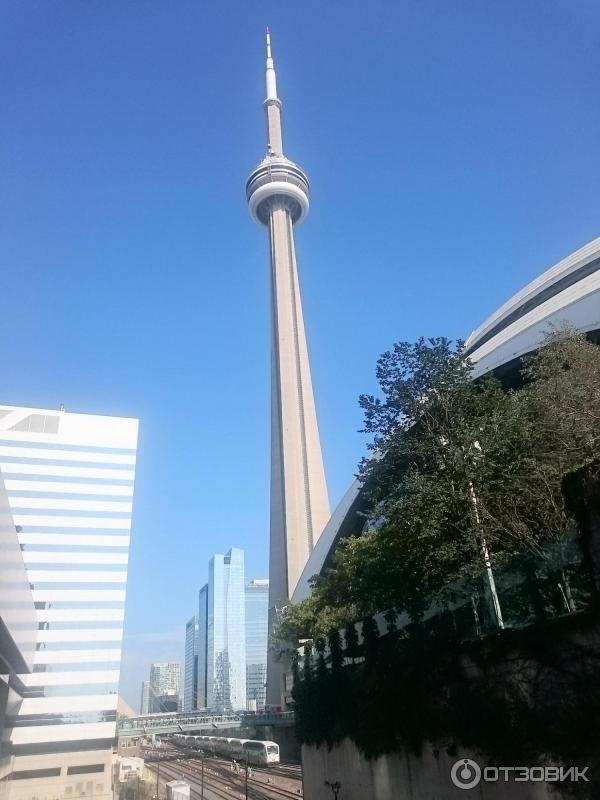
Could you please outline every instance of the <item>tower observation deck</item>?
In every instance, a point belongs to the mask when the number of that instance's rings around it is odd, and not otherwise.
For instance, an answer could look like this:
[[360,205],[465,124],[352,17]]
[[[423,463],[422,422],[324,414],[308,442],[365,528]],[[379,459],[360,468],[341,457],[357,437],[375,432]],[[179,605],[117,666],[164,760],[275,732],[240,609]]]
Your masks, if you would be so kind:
[[[283,155],[281,120],[282,103],[277,94],[276,76],[271,50],[270,34],[267,30],[266,88],[267,154],[247,179],[246,192],[250,213],[256,222],[269,229],[272,303],[270,553],[269,568],[269,632],[276,621],[279,611],[288,603],[308,559],[330,516],[330,510],[321,450],[303,317],[294,240],[294,225],[306,217],[309,209],[309,181],[303,170]],[[285,695],[283,668],[270,649],[267,670],[267,704],[281,706]]]

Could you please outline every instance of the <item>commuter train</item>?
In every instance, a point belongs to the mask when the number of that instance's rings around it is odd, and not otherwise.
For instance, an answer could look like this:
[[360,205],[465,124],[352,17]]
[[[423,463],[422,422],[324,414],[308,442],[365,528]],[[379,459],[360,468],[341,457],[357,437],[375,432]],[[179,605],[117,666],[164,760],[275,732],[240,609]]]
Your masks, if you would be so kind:
[[275,742],[210,736],[199,736],[180,734],[174,734],[172,738],[175,744],[194,749],[201,749],[212,754],[228,757],[250,765],[265,766],[280,762],[279,747]]

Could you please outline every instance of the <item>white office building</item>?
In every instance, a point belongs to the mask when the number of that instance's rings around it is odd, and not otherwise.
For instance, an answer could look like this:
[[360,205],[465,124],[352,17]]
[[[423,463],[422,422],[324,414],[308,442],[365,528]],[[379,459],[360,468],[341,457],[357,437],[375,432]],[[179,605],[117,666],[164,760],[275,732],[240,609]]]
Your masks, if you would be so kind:
[[97,800],[111,799],[111,751],[116,733],[116,718],[138,428],[138,420],[0,405],[0,465],[36,611],[38,632],[31,670],[17,675],[22,699],[7,708],[3,748],[11,757],[11,771],[4,789],[8,798],[92,796]]

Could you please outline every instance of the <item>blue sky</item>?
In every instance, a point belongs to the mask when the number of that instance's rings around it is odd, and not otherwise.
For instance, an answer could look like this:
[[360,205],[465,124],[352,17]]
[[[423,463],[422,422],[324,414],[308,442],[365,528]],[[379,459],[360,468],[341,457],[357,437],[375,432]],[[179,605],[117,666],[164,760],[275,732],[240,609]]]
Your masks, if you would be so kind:
[[287,154],[305,167],[312,181],[312,213],[296,234],[315,390],[331,499],[335,505],[349,482],[364,448],[357,395],[375,389],[374,360],[396,340],[426,335],[464,336],[513,292],[558,259],[600,234],[600,115],[597,99],[599,6],[591,0],[563,1],[420,0],[329,3],[223,2],[136,0],[9,0],[0,5],[2,102],[0,209],[2,402],[139,417],[141,426],[121,693],[136,707],[151,660],[183,659],[184,625],[194,611],[210,555],[236,545],[246,549],[249,578],[267,575],[269,354],[267,245],[265,233],[251,222],[245,205],[244,178],[264,153],[263,27],[272,27]]

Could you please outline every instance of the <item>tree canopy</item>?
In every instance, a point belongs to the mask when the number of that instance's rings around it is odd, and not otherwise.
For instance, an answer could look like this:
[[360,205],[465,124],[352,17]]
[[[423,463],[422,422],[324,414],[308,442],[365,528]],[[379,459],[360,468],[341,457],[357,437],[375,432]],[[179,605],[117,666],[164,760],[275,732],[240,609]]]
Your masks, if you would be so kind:
[[550,333],[542,348],[523,362],[524,388],[507,390],[496,378],[475,379],[462,343],[440,338],[398,343],[378,359],[376,372],[382,395],[362,395],[359,402],[364,412],[365,431],[372,435],[371,456],[360,463],[359,473],[368,507],[364,533],[341,542],[325,575],[314,577],[311,598],[289,609],[277,635],[278,639],[312,637],[387,608],[405,609],[416,620],[432,602],[445,600],[457,587],[481,576],[487,555],[494,566],[520,553],[525,558],[544,559],[547,546],[559,539],[574,526],[565,507],[560,485],[565,473],[598,457],[600,442],[600,349],[574,330],[563,328]]

